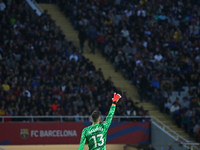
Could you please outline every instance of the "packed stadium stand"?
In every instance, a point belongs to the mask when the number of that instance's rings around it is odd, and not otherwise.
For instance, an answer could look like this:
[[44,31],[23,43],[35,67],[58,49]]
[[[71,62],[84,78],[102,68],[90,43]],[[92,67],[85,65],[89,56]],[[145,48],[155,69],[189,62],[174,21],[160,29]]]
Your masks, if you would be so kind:
[[84,49],[83,43],[87,38],[91,53],[95,53],[94,46],[99,49],[107,61],[110,61],[115,67],[116,72],[120,71],[134,85],[138,88],[141,102],[146,101],[152,101],[155,105],[159,106],[160,111],[171,117],[178,127],[182,127],[193,137],[199,141],[200,103],[200,64],[199,46],[200,14],[200,2],[196,0],[192,1],[183,0],[175,1],[156,1],[152,0],[130,1],[124,1],[120,0],[112,1],[106,1],[102,0],[96,1],[67,1],[59,1],[59,7],[64,14],[69,17],[75,29],[79,32],[80,47],[83,53]]
[[[94,109],[100,110],[102,115],[106,115],[110,107],[112,95],[114,91],[121,92],[120,89],[116,88],[110,79],[105,80],[102,73],[101,69],[97,70],[91,61],[87,59],[80,53],[78,48],[74,46],[72,42],[66,38],[61,30],[50,17],[46,10],[41,16],[37,16],[35,11],[32,10],[24,0],[18,0],[7,4],[5,8],[0,11],[0,34],[1,66],[0,77],[1,81],[0,104],[0,115],[13,116],[34,116],[43,115],[48,116],[55,115],[80,115],[89,116]],[[136,115],[145,115],[145,112],[142,107],[138,107],[134,104],[133,100],[123,95],[123,100],[119,104],[116,115],[127,115],[127,112]],[[7,118],[5,121],[19,121],[19,120]],[[30,121],[25,118],[20,121]]]

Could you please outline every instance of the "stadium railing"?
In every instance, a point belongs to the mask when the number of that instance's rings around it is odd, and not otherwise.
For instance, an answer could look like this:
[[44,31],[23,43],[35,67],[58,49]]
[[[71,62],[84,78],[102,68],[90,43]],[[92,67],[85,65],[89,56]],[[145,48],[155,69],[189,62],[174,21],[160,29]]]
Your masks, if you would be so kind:
[[26,1],[33,10],[36,10],[37,15],[40,16],[43,12],[43,10],[38,3],[34,0],[26,0]]
[[[62,122],[66,119],[73,119],[74,121],[82,119],[87,120],[89,121],[91,117],[89,116],[0,116],[0,122],[7,122],[4,120],[10,119],[16,123],[18,119],[21,120],[17,122],[19,122],[27,122],[26,119],[30,121],[29,122],[37,122],[34,120],[41,119],[42,122],[42,119],[47,119],[47,122],[48,121],[52,121],[48,119],[52,119],[53,122],[55,118],[57,122],[59,118],[60,123],[61,122]],[[140,119],[140,121],[146,120],[146,119],[148,120],[152,118],[153,117],[147,116],[115,116],[113,117],[115,121],[129,121],[129,120],[131,121],[135,120]],[[106,117],[107,116],[101,116],[101,120],[103,121]]]

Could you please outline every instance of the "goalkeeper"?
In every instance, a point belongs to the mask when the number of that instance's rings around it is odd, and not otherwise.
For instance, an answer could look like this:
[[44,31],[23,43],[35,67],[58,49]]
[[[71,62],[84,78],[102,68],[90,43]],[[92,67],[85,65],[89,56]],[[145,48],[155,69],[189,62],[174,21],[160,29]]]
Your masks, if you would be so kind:
[[108,115],[106,118],[106,119],[107,120],[100,124],[100,112],[98,111],[94,111],[91,116],[92,121],[93,123],[92,125],[87,127],[82,130],[82,133],[80,143],[78,150],[83,150],[85,143],[85,141],[87,141],[89,149],[90,150],[106,150],[106,145],[105,147],[106,142],[106,138],[108,129],[110,125],[116,108],[116,104],[121,97],[121,95],[119,94],[114,93],[114,97],[112,98],[112,102],[113,102]]

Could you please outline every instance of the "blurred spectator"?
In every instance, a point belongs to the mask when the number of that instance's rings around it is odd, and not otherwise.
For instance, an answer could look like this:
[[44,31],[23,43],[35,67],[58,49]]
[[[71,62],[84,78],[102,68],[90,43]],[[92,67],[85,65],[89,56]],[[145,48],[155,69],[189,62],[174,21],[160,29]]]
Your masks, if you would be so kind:
[[200,137],[200,121],[198,121],[194,127],[193,131],[196,139],[198,142],[200,139],[199,140]]
[[164,104],[164,112],[167,114],[171,113],[170,112],[170,110],[172,106],[171,100],[168,98],[166,102]]
[[121,29],[122,38],[123,36],[123,41],[127,41],[126,40],[129,36],[130,33],[129,32],[125,26],[124,26],[122,30]]
[[0,109],[0,116],[4,116],[5,114],[4,106],[2,105]]
[[124,64],[123,63],[125,58],[124,57],[121,51],[119,51],[117,56],[115,56],[115,62],[114,63],[115,67],[115,71],[121,70],[122,69]]
[[171,114],[174,114],[178,112],[180,108],[178,104],[176,103],[178,102],[173,102],[175,103],[171,106],[170,111]]
[[94,54],[95,54],[95,50],[97,38],[98,37],[96,28],[93,26],[92,26],[88,29],[88,33],[87,31],[89,42],[88,40],[88,45],[91,50],[90,52]]
[[188,100],[187,102],[187,98],[185,96],[180,104],[181,106],[181,107],[185,109],[189,108],[190,104]]
[[10,86],[7,82],[7,81],[6,79],[2,85],[4,91],[9,91],[10,90]]
[[83,27],[79,30],[78,35],[80,45],[80,49],[82,53],[83,53],[85,46],[84,48],[84,44],[87,38],[87,36],[84,28]]
[[158,52],[158,53],[154,55],[154,57],[155,61],[156,61],[160,62],[163,58],[160,52]]
[[4,11],[6,7],[5,3],[1,0],[0,1],[0,11]]
[[52,104],[52,109],[55,113],[56,110],[57,112],[58,106],[59,108],[58,101],[54,101],[56,102]]
[[108,45],[107,44],[104,50],[104,54],[106,58],[106,60],[110,60],[109,59],[111,56],[113,49],[112,43],[110,41]]
[[72,61],[77,62],[78,60],[78,56],[75,51],[70,55],[69,60]]
[[11,122],[11,118],[9,117],[10,115],[8,111],[6,111],[4,117],[5,115],[4,122]]

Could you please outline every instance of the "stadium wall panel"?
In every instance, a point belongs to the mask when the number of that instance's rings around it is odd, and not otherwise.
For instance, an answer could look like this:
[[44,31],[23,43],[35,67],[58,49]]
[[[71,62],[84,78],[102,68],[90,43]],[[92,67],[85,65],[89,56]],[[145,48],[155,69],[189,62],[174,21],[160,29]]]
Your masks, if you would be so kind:
[[[82,131],[83,128],[91,124],[92,123],[74,122],[66,122],[61,123],[57,122],[51,123],[38,123],[0,123],[0,134],[1,132],[0,141],[0,145],[18,145],[41,144],[79,144]],[[111,124],[111,125],[108,131],[107,138],[107,143],[110,144],[148,144],[150,140],[150,135],[149,137],[150,129],[149,127],[150,123],[148,122],[115,122]]]
[[156,123],[152,123],[151,126],[151,138],[152,144],[156,150],[158,149],[159,150],[167,150],[169,147],[169,145],[172,145],[173,149],[178,150],[189,150],[183,146],[180,146],[177,142],[176,144],[176,139],[172,138],[174,137],[172,136],[168,133],[163,131],[161,127],[159,127]]

